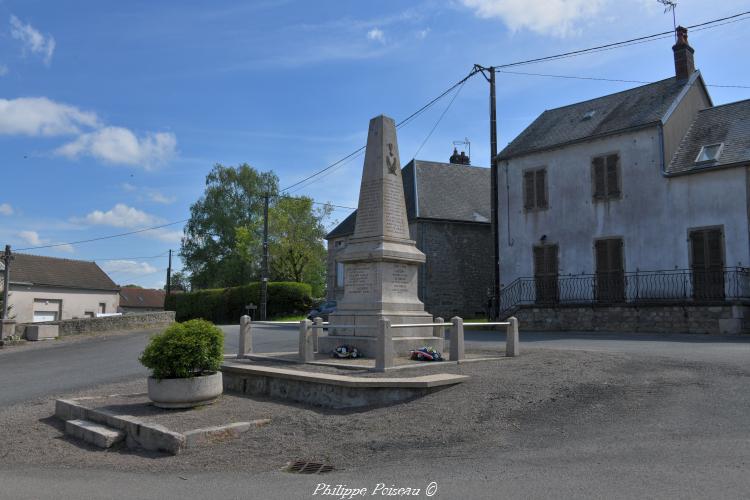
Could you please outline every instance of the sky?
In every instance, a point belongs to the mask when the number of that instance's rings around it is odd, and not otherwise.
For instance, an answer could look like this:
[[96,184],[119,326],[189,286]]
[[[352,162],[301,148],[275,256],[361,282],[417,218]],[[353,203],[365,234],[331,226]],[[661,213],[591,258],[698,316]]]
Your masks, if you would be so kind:
[[[91,239],[187,219],[190,207],[202,194],[206,175],[215,163],[231,166],[245,162],[262,171],[273,170],[285,188],[365,145],[368,119],[383,113],[400,121],[467,75],[475,63],[487,66],[535,58],[671,30],[672,17],[657,0],[520,0],[328,1],[281,0],[229,1],[0,0],[0,242],[19,249]],[[489,165],[488,83],[477,75],[400,130],[398,136],[402,166],[413,158],[447,162],[455,141],[469,139],[473,165]],[[27,251],[36,254],[97,261],[116,283],[163,287],[169,248],[179,252],[183,223],[119,238]],[[499,73],[497,83],[499,148],[508,143],[544,110],[631,88],[639,84]],[[667,39],[512,69],[517,72],[591,77],[650,82],[673,76],[672,39]],[[708,84],[750,86],[746,36],[750,15],[738,21],[688,34],[697,65]],[[289,192],[346,207],[356,207],[362,163],[360,155],[312,183],[305,183]],[[676,22],[687,26],[749,10],[748,0],[679,0]],[[750,88],[710,87],[715,105],[750,98]],[[338,207],[326,225],[331,228],[351,211]]]

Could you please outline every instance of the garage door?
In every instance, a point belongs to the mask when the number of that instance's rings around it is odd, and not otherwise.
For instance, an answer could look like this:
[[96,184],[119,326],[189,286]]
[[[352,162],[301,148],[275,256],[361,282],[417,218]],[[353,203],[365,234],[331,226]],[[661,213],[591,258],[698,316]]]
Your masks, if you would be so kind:
[[33,322],[57,321],[57,311],[34,311]]

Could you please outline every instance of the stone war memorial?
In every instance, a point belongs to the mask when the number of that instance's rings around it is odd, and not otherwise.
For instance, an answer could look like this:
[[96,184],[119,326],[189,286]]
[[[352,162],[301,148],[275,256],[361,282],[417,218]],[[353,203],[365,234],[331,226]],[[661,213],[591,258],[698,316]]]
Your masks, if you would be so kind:
[[[344,263],[344,297],[338,304],[337,312],[330,316],[329,335],[320,338],[319,352],[330,352],[339,345],[345,344],[357,347],[366,357],[374,356],[380,320],[388,320],[391,325],[432,323],[433,317],[426,311],[417,294],[419,266],[425,262],[425,256],[410,238],[395,123],[392,118],[381,115],[370,120],[359,198],[355,232],[339,260]],[[397,355],[407,355],[409,350],[428,345],[443,350],[443,338],[432,336],[432,330],[421,327],[393,329],[393,349]]]

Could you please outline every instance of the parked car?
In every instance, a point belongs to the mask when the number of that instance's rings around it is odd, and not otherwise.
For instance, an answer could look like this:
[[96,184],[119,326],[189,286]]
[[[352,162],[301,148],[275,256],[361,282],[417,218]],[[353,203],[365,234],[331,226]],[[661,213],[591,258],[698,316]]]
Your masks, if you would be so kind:
[[317,317],[321,317],[324,321],[328,321],[329,317],[329,314],[336,312],[337,302],[335,301],[326,301],[311,310],[307,316],[308,319],[313,320]]

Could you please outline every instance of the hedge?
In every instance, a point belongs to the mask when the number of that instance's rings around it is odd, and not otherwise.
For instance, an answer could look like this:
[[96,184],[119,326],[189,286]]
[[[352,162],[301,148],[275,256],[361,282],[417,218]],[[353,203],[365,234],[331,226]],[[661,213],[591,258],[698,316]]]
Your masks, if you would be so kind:
[[[195,319],[204,319],[217,324],[235,324],[239,322],[239,318],[246,313],[245,306],[252,303],[259,307],[260,301],[260,283],[252,283],[247,285],[222,289],[209,289],[171,295],[166,299],[165,310],[172,310],[176,312],[176,321],[180,322]],[[285,315],[305,314],[312,306],[312,290],[310,284],[291,282],[268,282],[268,318]],[[259,311],[252,315],[256,317]]]

